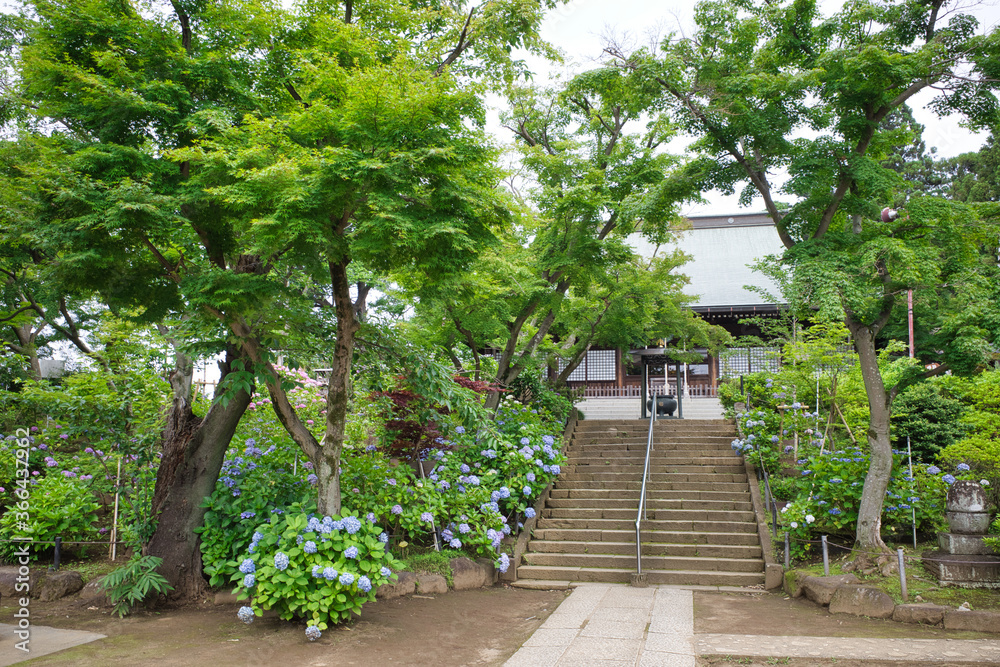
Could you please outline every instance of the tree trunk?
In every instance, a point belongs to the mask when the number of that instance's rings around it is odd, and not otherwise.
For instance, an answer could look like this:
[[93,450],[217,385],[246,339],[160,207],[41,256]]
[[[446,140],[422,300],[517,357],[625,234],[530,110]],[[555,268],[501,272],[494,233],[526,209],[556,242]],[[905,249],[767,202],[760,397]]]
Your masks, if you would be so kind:
[[870,462],[860,501],[856,531],[854,569],[869,569],[875,565],[885,565],[891,552],[881,538],[881,517],[884,499],[888,488],[893,464],[891,443],[889,435],[890,401],[878,365],[878,357],[875,347],[875,333],[867,326],[848,316],[845,321],[854,339],[870,409],[870,419],[867,434],[870,453]]
[[348,259],[336,263],[330,262],[329,267],[337,322],[335,343],[328,388],[326,422],[321,454],[316,464],[319,481],[317,510],[322,515],[336,514],[341,511],[340,461],[345,435],[346,416],[350,399],[350,379],[356,332],[360,325],[356,318],[355,304],[351,301],[347,273]]
[[199,536],[193,531],[202,525],[206,509],[200,506],[214,490],[227,449],[239,422],[250,402],[250,395],[242,390],[234,394],[225,406],[216,401],[202,420],[191,411],[191,383],[192,367],[185,355],[178,353],[175,370],[170,377],[175,393],[165,429],[161,460],[157,475],[152,508],[158,526],[144,552],[163,558],[159,571],[174,586],[173,597],[187,599],[196,597],[205,591]]

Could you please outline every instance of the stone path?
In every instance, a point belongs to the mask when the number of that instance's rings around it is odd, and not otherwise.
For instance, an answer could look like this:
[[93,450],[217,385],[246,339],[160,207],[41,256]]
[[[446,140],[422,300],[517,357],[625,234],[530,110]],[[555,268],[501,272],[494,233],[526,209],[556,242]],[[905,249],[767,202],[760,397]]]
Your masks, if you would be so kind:
[[693,595],[691,588],[663,586],[635,588],[617,584],[579,584],[572,593],[506,663],[505,667],[589,666],[694,667],[697,656],[726,655],[783,658],[788,657],[817,658],[968,662],[1000,665],[1000,640],[903,639],[694,634]]
[[104,638],[105,635],[92,632],[60,629],[44,626],[31,626],[30,631],[29,651],[25,652],[17,648],[15,644],[21,641],[14,633],[18,626],[0,623],[0,667],[3,667]]

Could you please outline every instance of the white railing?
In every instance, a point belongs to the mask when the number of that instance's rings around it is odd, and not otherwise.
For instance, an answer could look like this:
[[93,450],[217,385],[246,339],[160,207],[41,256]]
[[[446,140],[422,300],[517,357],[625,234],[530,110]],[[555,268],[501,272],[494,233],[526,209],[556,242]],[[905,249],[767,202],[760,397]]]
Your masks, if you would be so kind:
[[[584,387],[584,398],[641,398],[641,385],[628,385],[620,387],[614,386],[597,386]],[[710,385],[699,385],[686,385],[685,397],[694,398],[712,398],[717,397],[717,389]],[[661,395],[669,393],[676,396],[676,385],[672,383],[665,390],[664,383],[653,383],[648,390],[649,395],[656,394]]]

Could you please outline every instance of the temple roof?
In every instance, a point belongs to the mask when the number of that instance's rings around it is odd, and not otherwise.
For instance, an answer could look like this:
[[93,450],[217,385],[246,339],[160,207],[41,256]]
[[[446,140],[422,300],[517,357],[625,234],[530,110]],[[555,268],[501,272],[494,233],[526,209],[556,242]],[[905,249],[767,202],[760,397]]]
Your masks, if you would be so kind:
[[[778,287],[773,281],[749,267],[758,260],[768,255],[782,253],[785,249],[771,220],[767,215],[759,213],[715,216],[701,216],[689,218],[693,228],[681,234],[676,246],[692,258],[677,270],[690,277],[691,281],[684,289],[685,293],[698,298],[692,306],[700,310],[707,307],[732,307],[774,304],[774,300],[769,300],[744,288],[748,285],[762,287],[773,295],[779,295]],[[632,235],[628,242],[640,253],[649,257],[654,251],[654,246],[638,235]]]

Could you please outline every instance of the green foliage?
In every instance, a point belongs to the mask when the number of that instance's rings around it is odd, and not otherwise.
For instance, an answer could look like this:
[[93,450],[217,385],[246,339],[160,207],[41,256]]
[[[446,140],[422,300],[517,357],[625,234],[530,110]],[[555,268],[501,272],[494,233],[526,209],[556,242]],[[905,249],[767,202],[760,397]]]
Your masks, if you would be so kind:
[[965,409],[962,403],[946,392],[939,383],[929,381],[906,388],[895,400],[892,418],[896,447],[905,451],[908,436],[915,459],[929,463],[934,461],[940,451],[958,441],[967,432],[962,420]]
[[164,594],[173,589],[166,579],[155,570],[162,564],[162,559],[154,556],[144,556],[136,555],[126,565],[111,572],[101,579],[100,585],[114,606],[114,612],[122,618],[129,614],[135,605],[145,600],[152,594]]
[[1000,554],[1000,515],[998,515],[991,525],[990,530],[990,535],[984,538],[985,543],[992,548],[994,552]]
[[962,401],[967,408],[962,417],[962,423],[966,430],[965,436],[960,440],[942,449],[939,456],[941,461],[951,466],[962,464],[969,465],[974,474],[988,482],[986,490],[994,505],[1000,504],[1000,425],[1000,372],[992,370],[970,378],[945,378],[948,391]]
[[[47,544],[38,544],[31,552],[30,558],[36,559],[45,551],[51,548],[51,543],[58,535],[64,542],[93,540],[96,536],[97,511],[99,506],[85,483],[62,475],[46,475],[29,487],[30,497],[23,505],[12,506],[0,519],[0,536],[5,540],[24,538]],[[19,545],[3,541],[0,545],[0,554],[8,559]],[[27,520],[20,512],[26,512]]]
[[240,571],[233,576],[241,599],[251,598],[252,611],[259,617],[265,609],[275,609],[282,619],[302,618],[321,630],[359,614],[363,603],[374,600],[377,588],[396,576],[389,570],[399,570],[402,565],[386,549],[383,530],[367,520],[346,512],[343,516],[318,518],[303,511],[300,506],[292,506],[285,514],[272,516],[269,523],[260,525],[249,548],[250,555],[240,563]]

